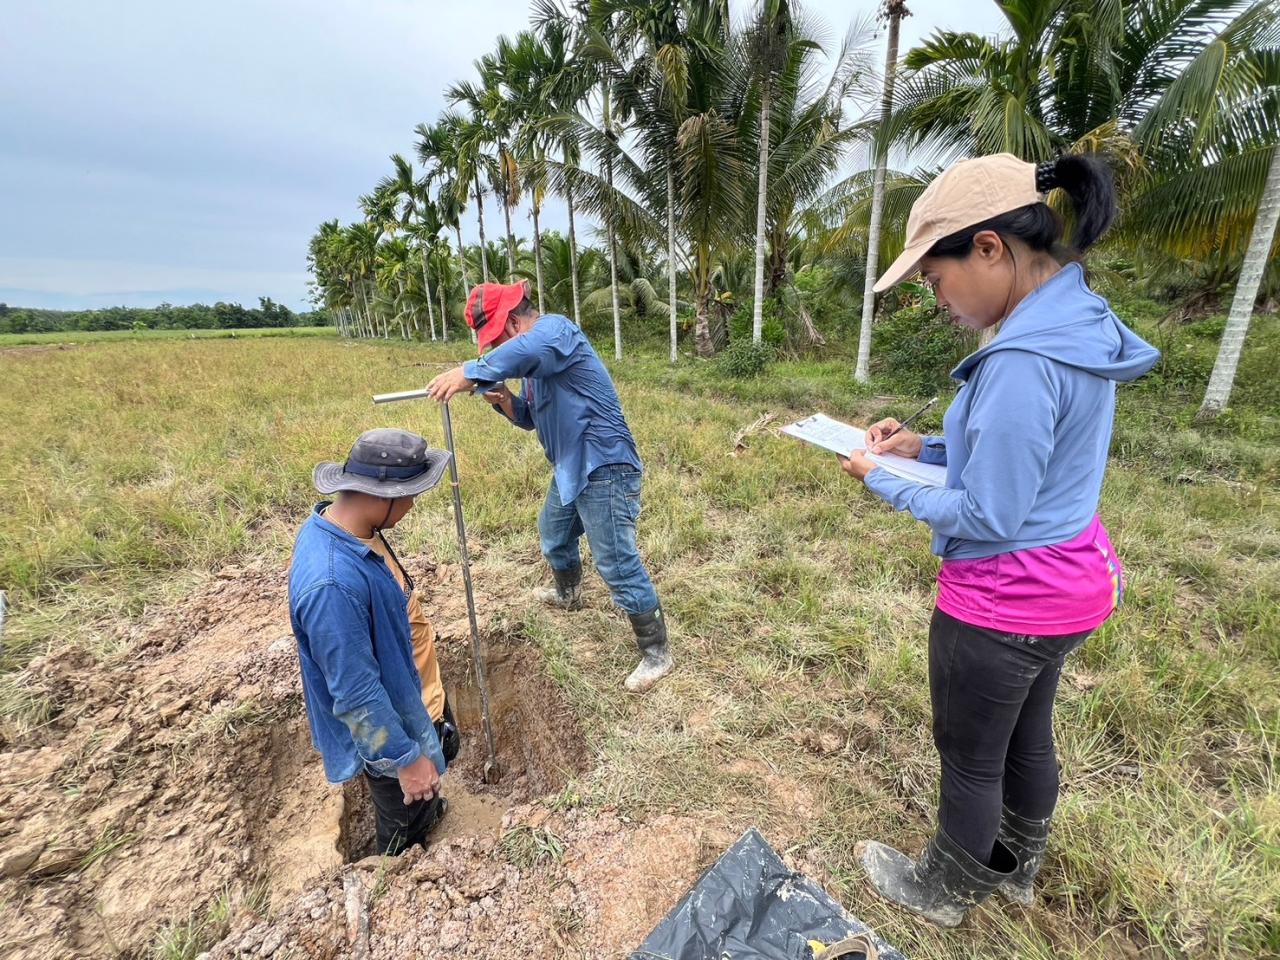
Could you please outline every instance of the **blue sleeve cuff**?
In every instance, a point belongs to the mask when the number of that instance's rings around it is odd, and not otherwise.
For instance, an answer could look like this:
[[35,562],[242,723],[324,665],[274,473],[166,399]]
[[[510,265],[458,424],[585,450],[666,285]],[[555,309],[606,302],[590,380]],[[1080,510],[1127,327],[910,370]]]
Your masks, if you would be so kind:
[[377,776],[388,777],[396,777],[400,769],[413,763],[422,755],[423,751],[417,743],[410,743],[410,749],[400,756],[371,759],[361,756],[366,769]]
[[878,467],[867,474],[864,483],[868,490],[897,509],[903,509],[899,499],[921,485],[900,477],[881,467]]
[[922,447],[917,460],[922,463],[943,466],[947,465],[947,454],[945,440],[942,436],[927,435],[922,437]]

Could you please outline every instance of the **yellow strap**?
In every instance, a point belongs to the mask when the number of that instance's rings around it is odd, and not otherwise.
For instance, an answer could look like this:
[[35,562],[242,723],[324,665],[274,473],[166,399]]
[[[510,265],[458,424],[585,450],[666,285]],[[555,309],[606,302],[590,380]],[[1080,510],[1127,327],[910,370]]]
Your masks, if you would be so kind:
[[845,938],[825,947],[818,941],[810,940],[809,945],[814,953],[814,960],[835,960],[857,953],[862,953],[867,960],[878,960],[878,952],[868,936],[861,934]]

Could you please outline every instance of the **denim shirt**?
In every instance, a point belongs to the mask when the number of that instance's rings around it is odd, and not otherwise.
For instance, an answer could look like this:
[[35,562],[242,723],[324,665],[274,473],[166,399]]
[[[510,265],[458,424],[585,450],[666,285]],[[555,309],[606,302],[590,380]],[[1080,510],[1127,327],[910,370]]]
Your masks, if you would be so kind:
[[562,503],[573,503],[586,485],[588,476],[598,467],[621,463],[642,469],[635,442],[624,417],[616,390],[607,370],[583,332],[564,316],[550,314],[540,317],[529,331],[504,343],[481,358],[464,364],[464,376],[481,384],[524,378],[520,394],[513,398],[513,424],[527,430],[535,430],[553,469]]
[[396,776],[399,769],[427,754],[441,774],[447,767],[435,729],[423,704],[420,680],[415,666],[405,594],[381,557],[358,539],[320,516],[327,503],[320,503],[298,532],[289,575],[290,618],[297,642],[304,697],[314,746],[322,756],[327,781],[341,784],[364,770],[379,776]]

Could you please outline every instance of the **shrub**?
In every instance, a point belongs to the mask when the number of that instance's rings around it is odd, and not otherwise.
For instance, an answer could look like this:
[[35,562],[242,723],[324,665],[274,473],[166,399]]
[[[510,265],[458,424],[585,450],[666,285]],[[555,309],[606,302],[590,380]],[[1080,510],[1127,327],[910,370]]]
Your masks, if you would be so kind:
[[886,318],[877,321],[873,328],[872,362],[877,372],[889,379],[898,390],[909,394],[922,395],[944,392],[954,385],[949,375],[956,364],[977,347],[977,335],[950,322],[938,313],[933,296],[922,289]]
[[[776,347],[782,346],[786,339],[786,327],[780,315],[779,304],[771,297],[764,302],[762,325],[762,343]],[[729,319],[730,343],[751,342],[753,331],[753,302],[745,299]]]
[[731,377],[740,378],[754,377],[763,372],[776,355],[776,348],[769,343],[755,344],[749,338],[733,340],[728,348],[718,357],[716,362],[722,372]]

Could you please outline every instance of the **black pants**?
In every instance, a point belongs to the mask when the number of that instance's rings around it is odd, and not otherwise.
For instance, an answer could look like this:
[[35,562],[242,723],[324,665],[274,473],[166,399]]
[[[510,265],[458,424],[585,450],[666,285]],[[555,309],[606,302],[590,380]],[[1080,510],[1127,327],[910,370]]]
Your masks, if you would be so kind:
[[[379,854],[397,855],[415,844],[426,845],[426,837],[440,820],[443,801],[439,795],[427,800],[421,800],[406,806],[398,778],[378,776],[365,772],[376,816],[376,849]],[[443,719],[434,725],[443,749],[446,762],[452,762],[460,749],[460,739],[450,705],[446,700]]]
[[439,819],[441,798],[438,794],[429,800],[420,800],[408,806],[404,805],[404,795],[398,778],[378,776],[365,772],[376,815],[376,849],[379,854],[397,855],[415,844],[426,845],[426,837]]
[[981,863],[988,864],[1000,824],[1002,804],[1019,816],[1032,819],[1048,819],[1056,805],[1059,783],[1051,720],[1053,703],[1064,658],[1084,641],[1090,631],[1060,637],[1036,637],[1010,634],[968,625],[935,608],[930,628],[929,671],[934,740],[941,759],[940,828]]

